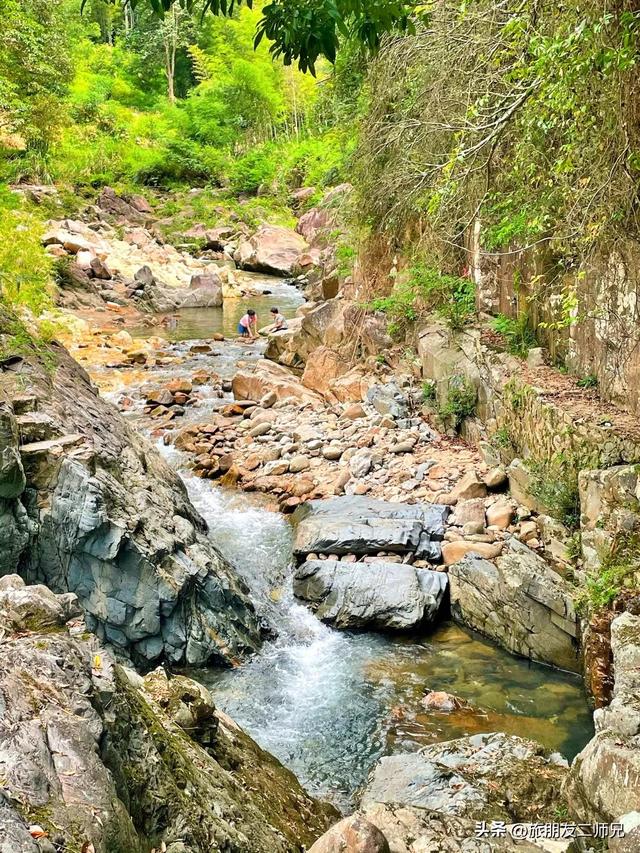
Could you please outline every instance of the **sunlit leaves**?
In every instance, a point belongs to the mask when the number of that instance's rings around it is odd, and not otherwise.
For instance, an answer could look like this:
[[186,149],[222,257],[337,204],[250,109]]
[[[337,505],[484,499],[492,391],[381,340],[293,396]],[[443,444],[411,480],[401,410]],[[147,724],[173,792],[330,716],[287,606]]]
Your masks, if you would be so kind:
[[[353,37],[372,50],[377,50],[383,35],[395,29],[409,31],[413,28],[412,14],[426,14],[424,5],[413,0],[272,0],[263,7],[255,38],[256,47],[266,38],[270,43],[271,54],[288,65],[297,61],[301,70],[314,73],[319,57],[326,57],[332,64],[342,41]],[[253,8],[253,0],[206,0],[201,4],[194,0],[127,0],[133,8],[149,4],[157,16],[163,16],[176,2],[190,11],[198,10],[216,15],[231,16],[243,5]],[[81,0],[83,8],[89,0]]]

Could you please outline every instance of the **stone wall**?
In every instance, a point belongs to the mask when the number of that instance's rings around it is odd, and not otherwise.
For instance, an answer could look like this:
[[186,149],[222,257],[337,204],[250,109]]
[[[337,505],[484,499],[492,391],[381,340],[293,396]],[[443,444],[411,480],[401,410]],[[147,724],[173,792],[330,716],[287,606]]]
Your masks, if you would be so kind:
[[[614,247],[568,274],[542,245],[520,252],[517,247],[506,246],[494,254],[482,251],[482,228],[478,222],[469,231],[468,245],[472,260],[471,269],[477,288],[478,311],[493,314],[501,313],[514,317],[523,311],[528,314],[540,340],[550,351],[552,358],[561,358],[579,376],[594,375],[605,398],[615,401],[635,412],[640,411],[640,275],[640,246],[632,240],[621,241]],[[573,313],[576,323],[552,329],[540,327],[540,323],[558,324],[562,317],[562,298],[575,290],[578,300]]]

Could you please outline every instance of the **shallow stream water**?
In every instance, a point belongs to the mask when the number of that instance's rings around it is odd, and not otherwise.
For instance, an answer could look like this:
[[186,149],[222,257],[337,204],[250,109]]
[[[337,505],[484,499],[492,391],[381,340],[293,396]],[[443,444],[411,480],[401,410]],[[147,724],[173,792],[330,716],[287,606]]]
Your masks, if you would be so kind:
[[[160,447],[171,464],[181,472],[194,503],[210,525],[210,538],[247,582],[258,610],[278,626],[278,638],[265,643],[260,652],[235,670],[191,673],[212,688],[216,701],[263,746],[294,771],[308,790],[348,810],[376,760],[387,751],[412,751],[430,743],[474,733],[500,730],[534,739],[570,760],[593,734],[591,720],[580,678],[513,657],[475,635],[447,622],[428,634],[410,638],[333,631],[293,599],[290,580],[292,530],[287,520],[272,509],[265,498],[220,488],[193,476],[184,468],[182,456],[171,448]],[[222,310],[183,312],[176,326],[165,334],[176,342],[209,337],[214,330],[229,334],[249,303],[243,300]],[[426,712],[420,701],[427,690],[444,690],[465,699],[472,708],[448,714]],[[303,298],[288,285],[272,283],[264,306],[275,303],[290,317]],[[228,376],[238,358],[247,358],[247,347],[226,341],[214,359]],[[222,401],[208,398],[192,414],[201,416]],[[173,369],[173,375],[183,375],[195,366],[189,362]],[[248,352],[259,358],[262,345]]]

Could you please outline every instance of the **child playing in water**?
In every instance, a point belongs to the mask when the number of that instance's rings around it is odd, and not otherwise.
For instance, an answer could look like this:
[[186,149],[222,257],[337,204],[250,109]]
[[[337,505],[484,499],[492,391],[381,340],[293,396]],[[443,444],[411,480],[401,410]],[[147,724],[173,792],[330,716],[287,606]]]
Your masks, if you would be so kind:
[[254,309],[248,309],[245,315],[240,320],[238,326],[238,334],[244,338],[249,338],[253,343],[257,338],[257,316]]
[[288,329],[286,318],[280,312],[278,307],[275,306],[270,309],[273,321],[273,325],[269,328],[269,332],[273,333],[279,331]]

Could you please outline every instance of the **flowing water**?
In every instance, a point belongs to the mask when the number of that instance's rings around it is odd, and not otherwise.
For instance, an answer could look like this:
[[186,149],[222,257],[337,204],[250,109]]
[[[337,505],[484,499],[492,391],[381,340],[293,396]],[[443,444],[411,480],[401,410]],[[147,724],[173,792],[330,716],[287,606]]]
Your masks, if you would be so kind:
[[[212,690],[218,703],[264,747],[291,768],[312,793],[329,799],[345,810],[354,805],[354,798],[376,760],[388,751],[412,751],[434,742],[475,733],[499,730],[534,739],[571,760],[592,735],[592,724],[580,677],[517,659],[473,634],[447,622],[420,638],[383,636],[379,634],[338,632],[322,624],[292,597],[290,583],[292,530],[287,520],[254,495],[230,492],[184,473],[184,478],[194,504],[210,524],[211,539],[249,585],[259,610],[267,611],[278,627],[279,637],[266,643],[258,654],[235,670],[210,670],[194,674]],[[466,700],[472,708],[448,714],[427,712],[420,700],[428,690],[445,690]],[[179,454],[166,450],[174,464],[179,465]]]
[[[233,671],[210,670],[193,674],[212,688],[216,701],[263,746],[294,771],[310,791],[348,810],[375,761],[387,751],[413,751],[427,744],[473,733],[500,730],[534,739],[571,760],[592,735],[592,724],[580,678],[512,657],[473,634],[447,623],[420,637],[391,637],[378,634],[337,632],[324,625],[294,599],[290,590],[292,529],[286,519],[271,508],[267,499],[219,488],[181,471],[194,503],[210,525],[210,538],[248,584],[257,609],[277,625],[278,637],[265,643],[258,654]],[[249,303],[242,301],[222,310],[181,312],[177,325],[165,334],[188,353],[188,343],[217,331],[230,334]],[[427,690],[445,690],[466,700],[472,708],[448,714],[427,712],[420,701]],[[261,312],[273,302],[291,317],[302,298],[292,287],[271,283],[264,307],[250,301]],[[259,357],[263,345],[250,350],[234,342],[225,342],[216,357],[228,376],[238,358]],[[160,448],[176,469],[182,469],[182,455],[170,448]],[[221,402],[204,397],[198,414]],[[180,366],[183,373],[199,366],[197,358]]]

